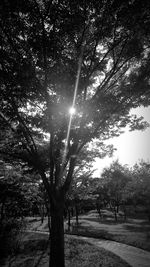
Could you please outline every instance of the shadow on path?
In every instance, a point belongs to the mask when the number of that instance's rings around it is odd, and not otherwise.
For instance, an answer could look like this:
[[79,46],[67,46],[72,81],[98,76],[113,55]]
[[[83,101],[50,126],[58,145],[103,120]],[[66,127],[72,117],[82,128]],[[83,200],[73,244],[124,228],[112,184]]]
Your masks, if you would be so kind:
[[[150,252],[146,251],[142,249],[138,248],[128,245],[113,241],[94,238],[76,235],[66,234],[72,238],[76,239],[80,239],[85,241],[99,248],[103,248],[115,254],[127,262],[130,266],[135,267],[150,267]],[[49,235],[49,233],[48,232],[34,231],[29,230],[28,232],[32,232],[36,233]],[[39,265],[37,265],[33,267],[37,267]]]

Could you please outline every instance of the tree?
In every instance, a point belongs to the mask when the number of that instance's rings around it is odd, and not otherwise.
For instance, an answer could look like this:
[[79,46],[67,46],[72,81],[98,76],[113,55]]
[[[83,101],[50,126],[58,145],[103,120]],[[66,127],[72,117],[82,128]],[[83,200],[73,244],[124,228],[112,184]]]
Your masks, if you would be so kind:
[[98,212],[100,218],[102,218],[102,211],[101,213],[102,208],[107,207],[107,206],[110,202],[110,197],[109,199],[108,191],[107,182],[104,181],[106,180],[102,178],[97,180],[97,185],[95,186],[95,190],[94,194],[97,196],[96,203],[97,212]]
[[127,199],[126,192],[126,187],[130,181],[131,180],[130,173],[127,167],[126,166],[122,166],[118,161],[114,161],[108,168],[105,168],[102,174],[103,184],[102,193],[105,192],[105,196],[112,208],[113,208],[115,216],[115,220],[117,221],[117,215],[119,211],[119,207],[122,205],[124,209],[124,216],[126,220],[126,213],[125,204]]
[[90,172],[86,171],[88,172],[82,174],[81,176],[77,177],[74,180],[71,185],[69,191],[67,195],[67,199],[68,217],[68,223],[69,227],[67,228],[70,228],[70,214],[73,207],[75,209],[76,221],[76,225],[78,225],[78,216],[81,212],[85,212],[95,208],[96,198],[94,193],[95,189],[95,179],[97,180],[97,178],[94,178],[91,176],[91,172]]
[[[5,160],[9,158],[18,159],[28,163],[41,177],[48,195],[51,209],[50,267],[64,266],[64,244],[63,213],[66,193],[69,189],[78,156],[84,146],[94,138],[98,138],[101,145],[105,139],[119,134],[122,128],[128,124],[133,128],[144,128],[145,124],[136,118],[129,116],[130,108],[149,104],[149,70],[150,66],[149,43],[149,1],[113,1],[109,0],[103,1],[84,0],[80,1],[38,0],[18,1],[2,0],[0,6],[3,11],[0,20],[0,40],[1,58],[0,73],[2,77],[1,81],[0,104],[0,120],[4,132],[9,133],[8,127],[12,130],[11,134],[1,136],[1,153]],[[76,108],[76,113],[69,115],[68,110],[71,105]]]
[[0,247],[0,264],[2,264],[6,257],[13,257],[19,249],[22,231],[26,224],[24,218],[24,216],[28,215],[33,209],[33,203],[37,200],[38,192],[38,185],[35,183],[33,175],[25,174],[24,173],[20,165],[15,162],[13,166],[2,161],[0,161],[0,243],[4,245]]
[[34,203],[38,204],[38,202],[40,202],[42,198],[40,198],[39,193],[39,185],[40,183],[38,179],[37,175],[29,173],[24,173],[22,166],[13,161],[13,165],[7,164],[1,160],[0,165],[0,224],[2,224],[3,220],[6,218],[16,218],[23,217],[30,214],[32,212],[33,214],[34,204]]
[[150,222],[150,164],[149,162],[141,161],[139,163],[134,165],[131,172],[132,174],[132,179],[129,185],[130,198],[132,202],[134,205],[135,206],[139,204],[143,206],[145,209],[145,213],[146,211],[149,220]]
[[67,195],[66,204],[66,212],[67,210],[66,217],[68,212],[68,229],[70,229],[70,216],[73,210],[73,208],[75,209],[76,219],[76,223],[78,226],[78,215],[80,211],[87,210],[88,212],[89,208],[95,208],[96,197],[95,194],[95,189],[99,180],[99,178],[93,178],[94,169],[93,168],[94,162],[96,157],[103,158],[107,155],[112,156],[114,149],[115,148],[111,145],[106,145],[102,142],[98,142],[98,140],[94,140],[89,144],[85,145],[84,147],[78,156],[76,160],[76,165],[74,169],[73,177],[69,191]]

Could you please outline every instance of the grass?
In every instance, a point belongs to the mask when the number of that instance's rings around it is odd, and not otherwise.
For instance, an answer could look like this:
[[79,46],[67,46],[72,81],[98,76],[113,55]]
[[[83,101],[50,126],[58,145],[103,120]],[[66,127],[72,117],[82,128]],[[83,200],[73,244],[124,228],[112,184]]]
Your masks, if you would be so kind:
[[[136,213],[135,216],[130,216],[125,223],[123,219],[120,212],[120,216],[117,222],[115,222],[113,213],[108,210],[103,210],[103,217],[100,219],[96,211],[92,211],[87,214],[81,215],[79,217],[79,224],[77,227],[73,218],[71,224],[70,232],[68,229],[67,224],[65,224],[66,233],[74,234],[79,235],[90,237],[107,239],[112,240],[144,249],[150,251],[150,224],[145,216],[141,216],[141,214]],[[48,231],[47,218],[42,225],[40,219],[30,218],[28,219],[31,229],[35,230],[44,231]]]
[[[139,216],[133,217],[135,216],[129,217],[125,223],[120,215],[118,222],[115,222],[113,214],[107,210],[103,210],[103,217],[100,219],[96,211],[92,211],[87,214],[81,215],[79,217],[79,224],[77,228],[74,218],[71,222],[72,223],[70,234],[73,234],[102,239],[102,238],[117,241],[123,243],[132,245],[150,251],[150,225],[146,217]],[[95,266],[100,267],[111,267],[115,266],[124,267],[130,266],[115,255],[101,248],[101,249],[95,247],[89,244],[82,240],[74,239],[70,236],[67,235],[65,241],[66,267],[75,267],[82,266],[91,267]],[[13,259],[12,264],[8,267],[17,267],[21,266],[26,267],[47,267],[48,265],[49,251],[47,239],[49,236],[38,233],[28,233],[24,238],[21,250],[16,259]],[[40,218],[31,218],[27,218],[28,222],[29,229],[33,230],[44,231],[48,232],[47,218],[45,219],[43,224],[41,224]],[[65,223],[66,234],[67,232],[67,223]]]
[[105,210],[103,213],[103,217],[101,220],[98,215],[95,211],[90,212],[90,214],[80,216],[80,218],[78,228],[75,224],[75,222],[73,219],[72,224],[72,230],[71,232],[76,234],[81,235],[98,238],[102,238],[112,240],[126,244],[141,248],[150,251],[150,224],[147,219],[148,218],[137,218],[137,214],[136,216],[136,220],[134,217],[130,218],[129,217],[125,223],[122,218],[119,218],[118,222],[115,222],[113,216],[110,212]]
[[[103,249],[99,249],[87,243],[82,240],[73,239],[69,236],[65,238],[65,255],[66,267],[111,267],[129,267],[129,265],[117,256],[112,253],[107,251]],[[11,258],[11,263],[9,266],[10,260],[3,266],[16,267],[47,267],[49,259],[49,251],[48,240],[47,236],[39,233],[29,233],[25,235],[23,240],[21,250],[20,248],[19,254],[12,260]]]

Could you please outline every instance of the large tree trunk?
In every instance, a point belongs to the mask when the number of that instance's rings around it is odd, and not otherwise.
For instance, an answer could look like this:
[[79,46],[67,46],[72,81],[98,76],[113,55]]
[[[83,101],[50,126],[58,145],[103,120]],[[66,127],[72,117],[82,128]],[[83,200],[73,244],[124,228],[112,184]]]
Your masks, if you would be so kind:
[[63,201],[54,206],[52,204],[51,209],[51,226],[50,245],[50,258],[49,267],[63,267],[65,266],[65,262],[64,243],[64,216],[63,218],[64,212],[64,205]]
[[0,222],[2,222],[4,217],[4,201],[3,201],[0,208]]
[[68,231],[70,231],[71,221],[71,211],[69,207],[68,209]]

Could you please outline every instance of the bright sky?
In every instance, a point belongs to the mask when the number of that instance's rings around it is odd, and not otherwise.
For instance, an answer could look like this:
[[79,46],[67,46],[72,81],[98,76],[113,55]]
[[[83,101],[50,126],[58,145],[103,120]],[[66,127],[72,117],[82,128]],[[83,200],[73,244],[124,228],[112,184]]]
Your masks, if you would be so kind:
[[[104,167],[109,166],[111,162],[117,159],[118,159],[121,164],[127,164],[130,166],[132,166],[137,162],[142,159],[146,161],[150,161],[150,128],[149,126],[146,130],[142,131],[137,131],[139,130],[133,131],[131,132],[127,131],[119,136],[111,139],[106,142],[109,144],[113,144],[116,149],[112,158],[106,157],[103,159],[96,159],[96,162],[93,169],[97,169],[93,175],[99,177]],[[145,121],[146,120],[149,124],[150,122],[150,106],[146,108],[141,107],[132,110],[132,114],[135,114],[139,116],[143,116]]]

